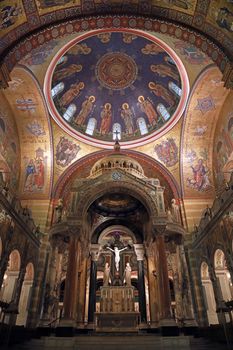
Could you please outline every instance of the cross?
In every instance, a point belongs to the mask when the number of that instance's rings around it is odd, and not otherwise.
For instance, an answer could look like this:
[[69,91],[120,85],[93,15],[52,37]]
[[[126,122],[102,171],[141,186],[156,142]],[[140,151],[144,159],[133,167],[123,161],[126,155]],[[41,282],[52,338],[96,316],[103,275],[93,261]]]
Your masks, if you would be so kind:
[[119,139],[118,138],[118,134],[119,134],[121,133],[117,130],[113,132],[116,136],[116,139],[114,140],[118,141]]

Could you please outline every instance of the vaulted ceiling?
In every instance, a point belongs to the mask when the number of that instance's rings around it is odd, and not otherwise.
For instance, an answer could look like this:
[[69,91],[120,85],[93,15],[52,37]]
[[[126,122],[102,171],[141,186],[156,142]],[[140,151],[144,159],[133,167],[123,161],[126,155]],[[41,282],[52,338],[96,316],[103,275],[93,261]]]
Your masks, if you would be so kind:
[[[58,1],[32,0],[17,0],[13,6],[2,0],[0,5],[1,17],[1,86],[6,88],[0,91],[0,167],[13,188],[18,189],[20,197],[42,214],[48,210],[49,197],[75,176],[88,176],[92,164],[103,156],[106,148],[112,148],[112,135],[110,144],[101,144],[101,138],[108,143],[109,139],[105,134],[93,139],[85,134],[86,129],[78,124],[69,124],[63,115],[68,106],[60,110],[61,114],[57,119],[48,106],[50,90],[56,85],[52,77],[57,73],[58,81],[67,83],[65,93],[75,84],[74,76],[86,86],[80,90],[80,98],[72,101],[76,109],[76,116],[80,115],[82,105],[89,97],[94,96],[90,111],[96,118],[100,134],[101,114],[106,104],[112,104],[116,122],[121,123],[124,133],[123,148],[143,166],[149,177],[156,176],[169,185],[173,194],[184,206],[189,227],[197,222],[204,207],[214,199],[216,189],[220,190],[233,168],[232,115],[232,92],[226,88],[232,85],[232,67],[233,47],[232,43],[233,11],[232,1],[191,1],[162,0],[140,1],[100,1],[62,0]],[[143,116],[146,121],[150,122],[148,115],[140,109],[139,96],[147,97],[153,107],[164,101],[149,88],[151,80],[167,88],[170,78],[182,88],[183,110],[178,98],[173,98],[181,112],[180,116],[153,128],[152,122],[146,142],[141,142],[136,130],[136,118],[132,134],[128,134],[123,119],[125,112],[132,109],[136,116]],[[92,56],[69,53],[70,63],[56,69],[58,60],[80,44],[88,44],[88,40],[96,40],[92,47]],[[142,53],[140,40],[149,40],[157,46],[157,52]],[[119,88],[119,79],[123,71],[132,78],[129,85]],[[106,60],[112,64],[111,81],[106,79]],[[32,183],[30,175],[34,165],[41,176],[35,177]],[[164,58],[170,56],[178,68],[172,68]],[[70,68],[71,75],[67,77],[64,70],[74,64],[83,66]],[[112,33],[113,41],[104,42],[107,33]],[[156,70],[161,63],[166,71],[166,75]],[[113,51],[118,52],[118,57],[105,57]],[[132,136],[138,141],[130,144]],[[125,62],[130,69],[124,70]],[[124,35],[129,42],[123,42]],[[151,65],[157,67],[154,73]],[[159,52],[162,46],[165,53]],[[92,37],[95,30],[96,38]],[[165,107],[170,106],[164,102]]]

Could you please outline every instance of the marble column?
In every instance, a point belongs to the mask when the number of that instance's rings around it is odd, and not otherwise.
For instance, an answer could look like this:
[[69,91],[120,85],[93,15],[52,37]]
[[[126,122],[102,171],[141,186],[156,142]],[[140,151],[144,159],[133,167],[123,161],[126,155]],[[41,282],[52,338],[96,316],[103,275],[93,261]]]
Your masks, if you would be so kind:
[[34,328],[38,326],[39,319],[41,315],[42,307],[42,303],[44,294],[45,286],[46,274],[48,266],[48,246],[49,244],[48,239],[49,235],[45,235],[42,240],[40,248],[39,256],[37,260],[37,265],[33,267],[35,267],[35,275],[32,288],[32,292],[29,309],[28,310],[27,327]]
[[208,320],[205,303],[204,302],[204,298],[201,278],[200,271],[200,266],[198,261],[196,252],[191,249],[191,247],[189,247],[188,254],[188,263],[190,274],[190,286],[193,298],[192,297],[193,302],[194,312],[196,321],[198,322],[198,325],[204,327],[208,325]]
[[157,276],[155,260],[155,244],[151,242],[151,246],[150,249],[147,249],[146,253],[148,261],[148,273],[149,293],[149,299],[150,313],[150,317],[151,325],[156,324],[158,323],[159,317],[159,298],[158,289]]
[[135,252],[137,257],[138,269],[138,282],[139,302],[139,309],[141,316],[141,321],[142,323],[146,323],[147,321],[146,308],[146,299],[145,288],[144,269],[144,255],[145,253],[144,248],[142,244],[134,244]]
[[50,261],[49,266],[48,277],[48,281],[50,288],[51,293],[54,290],[56,286],[56,278],[57,270],[56,272],[57,265],[58,253],[58,249],[56,245],[56,242],[52,242],[52,247]]
[[79,290],[78,295],[77,314],[77,319],[78,323],[82,324],[84,323],[85,313],[86,293],[86,287],[87,267],[87,258],[86,254],[82,254],[80,270],[79,275],[80,273],[79,280]]
[[[19,274],[18,276],[12,297],[12,300],[14,300],[14,306],[18,309],[20,297],[24,280],[26,272],[26,265],[24,264],[22,264],[20,268]],[[17,318],[17,314],[12,314],[10,317],[10,322],[8,322],[12,325],[15,324]]]
[[93,244],[91,247],[90,253],[91,257],[90,279],[89,293],[88,320],[89,324],[94,322],[94,314],[96,310],[96,288],[97,268],[97,263],[99,255],[100,250],[100,246],[97,244]]
[[177,247],[177,251],[179,258],[180,256],[181,272],[181,279],[183,279],[182,288],[183,309],[184,313],[184,317],[185,319],[194,320],[194,315],[192,301],[190,286],[190,280],[188,270],[184,247],[183,245],[178,245]]
[[64,315],[63,324],[70,321],[73,322],[76,320],[76,312],[77,296],[78,274],[78,267],[79,245],[80,243],[76,234],[72,234],[70,237],[69,248],[69,254],[67,270],[65,286],[64,303]]
[[166,255],[164,238],[163,234],[159,233],[156,236],[156,243],[157,249],[156,251],[157,255],[158,277],[158,281],[160,293],[160,319],[165,320],[171,319],[172,318],[171,311],[171,300],[169,282],[168,274],[167,259]]

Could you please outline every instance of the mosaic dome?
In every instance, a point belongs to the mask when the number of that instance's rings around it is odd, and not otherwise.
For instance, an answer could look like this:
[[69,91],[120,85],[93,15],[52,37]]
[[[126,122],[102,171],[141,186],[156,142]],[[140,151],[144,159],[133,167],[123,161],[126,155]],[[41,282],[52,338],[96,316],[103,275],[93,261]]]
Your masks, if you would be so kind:
[[57,123],[71,135],[90,144],[106,148],[112,148],[116,137],[121,141],[121,148],[127,148],[146,143],[161,136],[177,122],[184,110],[188,95],[189,89],[188,79],[184,68],[180,60],[168,46],[153,36],[140,31],[130,30],[98,30],[80,36],[66,45],[56,56],[51,63],[47,72],[45,82],[45,94],[51,114]]

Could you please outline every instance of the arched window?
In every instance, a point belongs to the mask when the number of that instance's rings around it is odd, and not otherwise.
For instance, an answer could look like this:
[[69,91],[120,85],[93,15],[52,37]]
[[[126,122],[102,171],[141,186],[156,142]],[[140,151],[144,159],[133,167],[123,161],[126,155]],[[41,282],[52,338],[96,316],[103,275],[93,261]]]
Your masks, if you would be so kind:
[[112,130],[113,134],[113,140],[116,140],[116,136],[118,140],[121,140],[121,125],[118,123],[114,123],[113,126]]
[[63,117],[66,121],[70,122],[73,116],[76,111],[76,109],[77,109],[75,104],[71,104],[67,109],[64,114]]
[[165,61],[172,65],[176,66],[176,64],[174,60],[169,56],[166,56],[165,59]]
[[88,122],[86,130],[86,134],[91,135],[93,135],[95,129],[97,124],[97,122],[95,118],[90,118],[88,121]]
[[52,88],[51,92],[52,98],[53,98],[59,94],[59,93],[63,91],[64,87],[64,83],[62,82],[59,83]]
[[182,91],[180,87],[175,84],[175,83],[170,81],[168,84],[169,89],[170,91],[175,93],[178,97],[181,97]]
[[64,63],[67,61],[67,56],[63,56],[58,60],[57,65]]
[[148,133],[148,129],[144,118],[142,117],[141,117],[137,119],[137,122],[141,135],[144,135]]
[[170,115],[168,111],[164,105],[160,103],[159,103],[157,107],[157,109],[158,113],[162,116],[165,121],[167,121],[170,117]]

